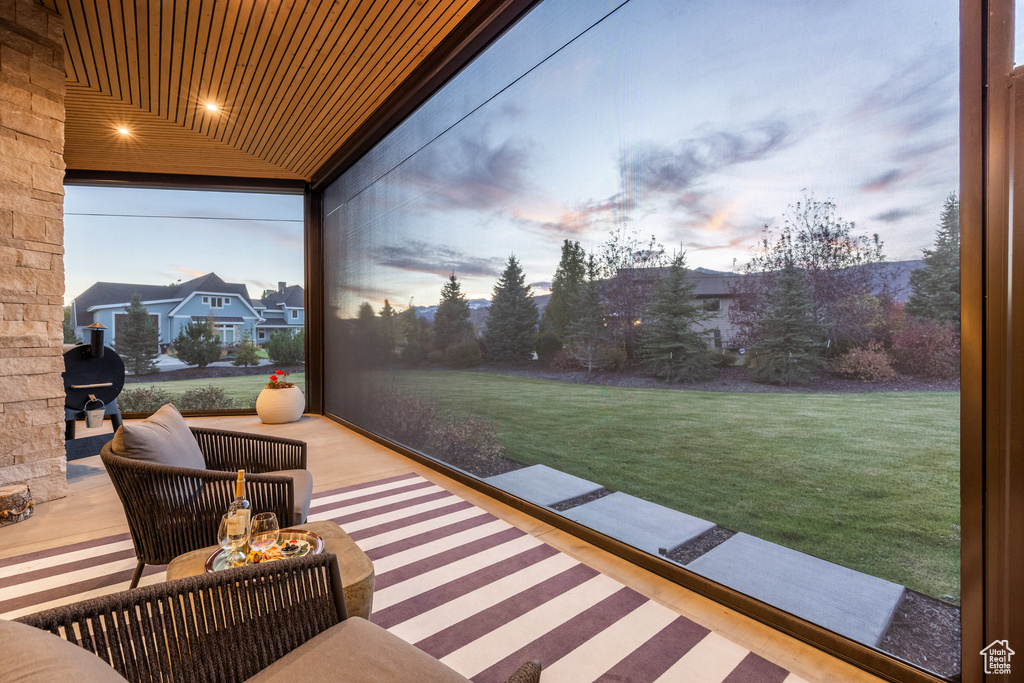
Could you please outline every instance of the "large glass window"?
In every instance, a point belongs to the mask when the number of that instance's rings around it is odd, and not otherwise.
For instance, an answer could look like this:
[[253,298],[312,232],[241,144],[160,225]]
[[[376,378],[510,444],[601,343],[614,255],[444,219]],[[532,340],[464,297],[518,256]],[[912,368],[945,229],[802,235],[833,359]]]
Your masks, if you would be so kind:
[[181,410],[252,409],[270,371],[280,368],[302,387],[304,380],[304,322],[296,313],[304,309],[303,202],[302,195],[67,186],[65,204],[65,343],[89,343],[89,325],[103,324],[106,344],[120,355],[126,366],[126,384],[117,401],[122,412],[150,412],[171,401]]
[[958,3],[724,3],[645,0],[609,3],[548,0],[533,10],[325,192],[325,410],[718,583],[943,676],[959,673],[959,402]]

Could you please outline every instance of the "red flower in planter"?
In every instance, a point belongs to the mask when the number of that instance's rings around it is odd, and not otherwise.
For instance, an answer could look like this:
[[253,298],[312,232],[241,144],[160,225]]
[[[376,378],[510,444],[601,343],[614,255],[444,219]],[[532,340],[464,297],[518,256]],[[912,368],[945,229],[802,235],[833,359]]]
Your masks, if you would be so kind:
[[265,388],[270,389],[282,389],[295,387],[294,382],[286,381],[286,377],[290,374],[281,370],[277,370],[273,375],[269,376],[269,381]]

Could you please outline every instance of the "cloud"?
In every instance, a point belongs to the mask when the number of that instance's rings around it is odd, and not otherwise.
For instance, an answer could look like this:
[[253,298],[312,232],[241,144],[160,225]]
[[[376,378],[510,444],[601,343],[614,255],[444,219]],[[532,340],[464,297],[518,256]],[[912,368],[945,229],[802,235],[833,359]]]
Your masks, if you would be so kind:
[[904,68],[890,75],[882,82],[867,92],[852,114],[856,118],[876,118],[888,129],[900,137],[914,136],[928,130],[945,121],[955,125],[958,109],[958,73],[955,65],[952,69],[945,59],[934,59],[934,53],[930,52]]
[[675,195],[682,203],[700,201],[692,189],[706,177],[730,166],[758,160],[768,157],[791,143],[794,137],[792,127],[788,122],[776,119],[768,119],[753,124],[742,130],[730,131],[710,131],[700,136],[684,140],[673,146],[650,143],[641,146],[636,158],[631,154],[623,154],[620,163],[623,174],[628,175],[638,168],[641,192]]
[[193,279],[208,274],[202,271],[196,270],[181,266],[177,266],[173,268],[174,274],[182,274],[187,275],[189,279]]
[[519,210],[512,211],[512,219],[522,227],[556,239],[577,239],[592,232],[594,226],[603,223],[609,224],[628,220],[629,214],[638,207],[635,198],[625,197],[620,193],[603,200],[589,200],[573,207],[563,209],[556,217],[548,219],[529,217]]
[[376,253],[376,262],[380,265],[410,272],[418,272],[439,275],[447,278],[453,271],[457,276],[500,276],[506,260],[499,258],[478,257],[466,254],[448,246],[414,240],[402,245],[380,248]]
[[529,144],[523,141],[507,140],[497,145],[490,145],[480,136],[465,135],[428,146],[415,155],[395,177],[397,182],[415,188],[423,195],[425,207],[437,210],[465,209],[486,210],[505,206],[528,192],[527,172],[530,167],[531,150]]
[[871,219],[887,223],[892,223],[897,222],[905,218],[913,216],[920,215],[921,211],[914,209],[897,209],[895,208],[872,216]]
[[862,184],[860,188],[861,192],[877,192],[887,190],[899,182],[906,179],[907,174],[904,170],[898,169],[890,169],[884,173]]

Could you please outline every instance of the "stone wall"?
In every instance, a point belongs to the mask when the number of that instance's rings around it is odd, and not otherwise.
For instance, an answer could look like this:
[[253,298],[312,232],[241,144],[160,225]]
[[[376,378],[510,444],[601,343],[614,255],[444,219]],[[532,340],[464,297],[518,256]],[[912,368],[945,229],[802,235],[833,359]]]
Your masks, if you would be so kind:
[[60,16],[32,0],[0,0],[0,484],[27,483],[37,504],[67,494],[63,432],[62,335],[64,280],[63,262],[64,88],[63,24]]

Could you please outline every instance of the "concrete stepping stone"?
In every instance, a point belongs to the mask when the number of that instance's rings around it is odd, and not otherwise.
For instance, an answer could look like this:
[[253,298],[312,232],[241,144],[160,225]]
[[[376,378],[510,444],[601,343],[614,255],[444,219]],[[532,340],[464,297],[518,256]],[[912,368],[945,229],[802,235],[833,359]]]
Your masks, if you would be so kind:
[[739,533],[688,564],[687,569],[869,646],[876,647],[885,632],[904,593],[904,587],[743,533]]
[[554,469],[543,465],[535,465],[483,479],[489,483],[520,498],[539,505],[548,506],[602,489],[601,485]]
[[562,512],[564,516],[654,555],[659,555],[659,549],[664,548],[669,552],[709,530],[715,528],[715,524],[621,492],[617,492]]

